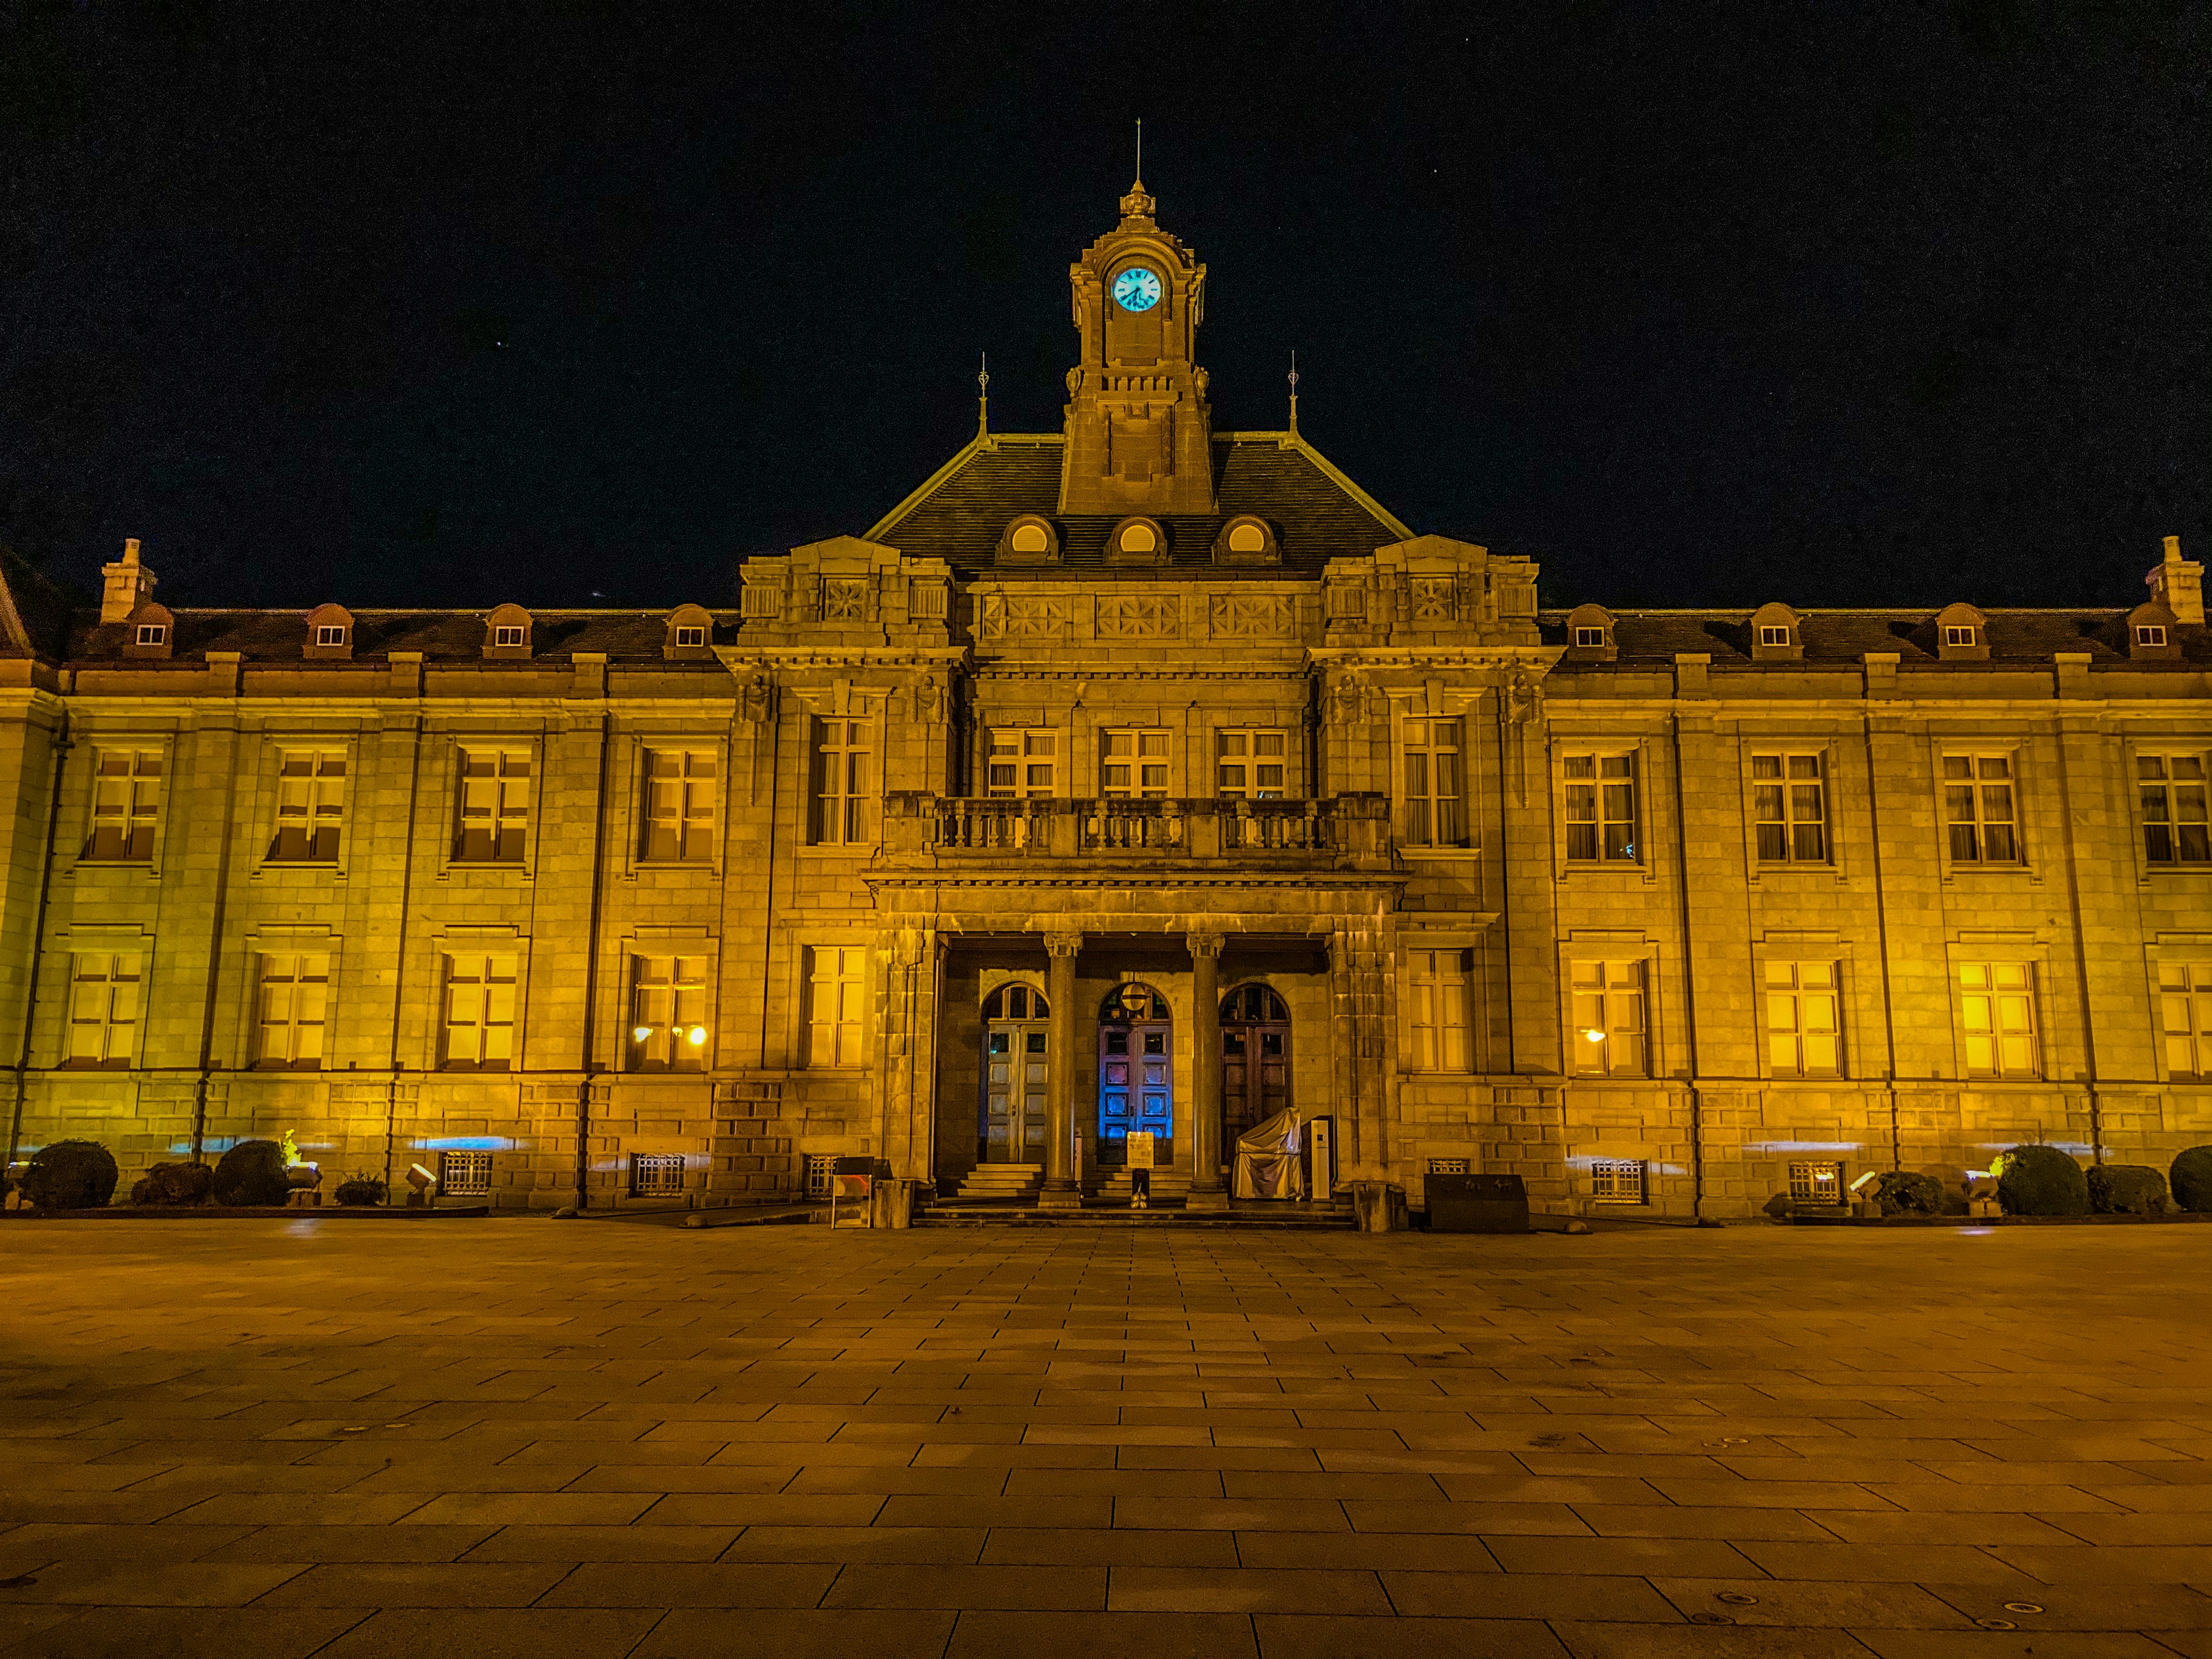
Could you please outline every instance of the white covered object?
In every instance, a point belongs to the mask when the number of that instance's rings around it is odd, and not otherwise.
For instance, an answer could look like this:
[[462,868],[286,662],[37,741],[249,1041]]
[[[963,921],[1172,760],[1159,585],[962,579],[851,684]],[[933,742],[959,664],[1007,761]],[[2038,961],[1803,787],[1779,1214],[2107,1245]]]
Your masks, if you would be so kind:
[[1233,1194],[1238,1198],[1304,1199],[1306,1192],[1300,1122],[1294,1111],[1285,1109],[1266,1120],[1238,1138],[1234,1164]]

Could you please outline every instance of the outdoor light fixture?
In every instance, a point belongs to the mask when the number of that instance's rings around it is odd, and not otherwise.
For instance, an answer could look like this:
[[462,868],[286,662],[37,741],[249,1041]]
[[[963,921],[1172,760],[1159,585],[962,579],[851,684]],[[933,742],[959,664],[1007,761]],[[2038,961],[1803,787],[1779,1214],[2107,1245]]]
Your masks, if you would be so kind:
[[649,1026],[641,1025],[633,1029],[633,1039],[641,1044],[650,1040],[653,1035],[653,1028]]
[[1602,1042],[1605,1039],[1605,1034],[1600,1030],[1594,1028],[1588,1028],[1583,1030],[1583,1035],[1586,1040],[1593,1043]]
[[702,1046],[707,1040],[707,1033],[703,1026],[693,1026],[688,1033],[688,1041],[693,1047]]

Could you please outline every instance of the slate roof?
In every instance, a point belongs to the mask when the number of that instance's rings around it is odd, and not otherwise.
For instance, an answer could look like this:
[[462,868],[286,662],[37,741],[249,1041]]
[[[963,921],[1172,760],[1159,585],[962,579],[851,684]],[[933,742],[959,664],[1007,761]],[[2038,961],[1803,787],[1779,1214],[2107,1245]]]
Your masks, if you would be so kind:
[[[2100,662],[2129,661],[2127,609],[1984,610],[1990,663],[2032,661],[2047,664],[2057,652],[2086,653]],[[1804,662],[1856,663],[1868,653],[1895,653],[1902,667],[1942,662],[1934,610],[1798,611]],[[1752,662],[1752,608],[1737,611],[1611,611],[1618,659],[1670,661],[1677,653],[1709,654],[1716,665]],[[2185,662],[2212,661],[2212,634],[2203,629],[2183,629],[2176,635]],[[1540,612],[1540,632],[1546,645],[1569,645],[1568,611]],[[1974,668],[1976,663],[1953,661],[1946,668]]]
[[[1159,580],[1163,567],[1106,567],[1105,541],[1122,514],[1062,515],[1056,514],[1064,441],[1061,434],[1002,434],[969,446],[867,532],[866,538],[912,556],[943,558],[962,576],[987,573],[1001,577]],[[1411,539],[1413,532],[1298,437],[1283,433],[1217,434],[1212,443],[1217,514],[1161,516],[1170,542],[1168,570],[1202,571],[1210,577],[1318,576],[1330,558],[1370,555],[1378,547]],[[1061,560],[1058,566],[995,567],[995,549],[1008,521],[1024,514],[1052,519],[1060,532]],[[1272,524],[1282,556],[1278,565],[1216,566],[1211,561],[1212,544],[1226,520],[1247,514]]]
[[[570,653],[605,653],[611,660],[660,661],[667,635],[669,611],[544,610],[532,612],[532,654],[538,659],[564,661]],[[237,652],[251,661],[301,659],[307,631],[305,611],[177,610],[173,611],[173,659],[194,659],[209,652]],[[362,611],[354,612],[354,659],[381,658],[392,652],[421,652],[432,661],[478,660],[482,658],[488,611]],[[100,624],[94,610],[79,614],[68,636],[67,657],[79,661],[119,658],[130,629],[126,623]],[[720,643],[735,641],[737,611],[713,611],[713,637]]]

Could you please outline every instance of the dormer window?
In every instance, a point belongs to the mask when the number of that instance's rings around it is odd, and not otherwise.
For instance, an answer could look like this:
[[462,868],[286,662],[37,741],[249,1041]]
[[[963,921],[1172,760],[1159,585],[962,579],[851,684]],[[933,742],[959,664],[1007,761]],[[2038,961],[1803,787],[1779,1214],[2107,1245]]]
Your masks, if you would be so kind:
[[1158,540],[1157,532],[1150,525],[1139,522],[1124,526],[1115,545],[1124,553],[1138,555],[1151,555],[1158,550]]
[[1577,627],[1573,631],[1573,642],[1577,648],[1602,649],[1606,643],[1606,630],[1601,627]]
[[1017,553],[1034,556],[1043,555],[1050,551],[1050,537],[1043,526],[1031,522],[1017,525],[1012,530],[1008,539],[1009,549]]
[[678,626],[674,631],[674,642],[678,648],[702,647],[706,644],[707,630],[702,626]]
[[1107,563],[1146,565],[1167,563],[1167,538],[1160,525],[1151,518],[1130,517],[1115,526],[1109,538],[1105,553]]
[[1943,631],[1943,644],[1947,648],[1971,648],[1978,644],[1977,629],[1970,625],[1947,625]]
[[136,644],[140,647],[159,647],[167,642],[168,630],[164,623],[143,623],[137,628]]
[[315,642],[319,647],[343,647],[347,642],[347,629],[343,625],[325,624],[317,627]]
[[1058,532],[1051,520],[1037,515],[1025,514],[1010,521],[1002,532],[996,552],[997,562],[1016,564],[1042,564],[1059,562],[1060,553]]
[[1762,647],[1787,648],[1791,643],[1791,629],[1786,625],[1765,624],[1759,628],[1759,643]]
[[522,626],[508,625],[498,625],[494,629],[493,643],[495,648],[520,648],[526,644],[526,630]]
[[2167,630],[2163,624],[2137,624],[2134,630],[2135,643],[2141,647],[2162,647],[2167,644]]

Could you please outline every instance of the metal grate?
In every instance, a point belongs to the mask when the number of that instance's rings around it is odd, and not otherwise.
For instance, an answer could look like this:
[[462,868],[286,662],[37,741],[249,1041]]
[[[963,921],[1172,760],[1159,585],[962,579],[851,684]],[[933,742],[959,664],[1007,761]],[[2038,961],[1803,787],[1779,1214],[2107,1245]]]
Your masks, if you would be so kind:
[[632,1154],[630,1160],[631,1192],[634,1196],[679,1196],[684,1191],[685,1161],[682,1154]]
[[453,1197],[488,1197],[491,1191],[492,1153],[487,1151],[458,1151],[441,1153],[439,1186],[441,1194]]
[[832,1174],[835,1160],[834,1154],[810,1154],[805,1156],[805,1196],[810,1200],[826,1201],[832,1194]]
[[1794,1201],[1822,1204],[1841,1204],[1844,1200],[1843,1165],[1838,1162],[1805,1162],[1789,1164],[1788,1178],[1790,1196]]
[[1648,1164],[1644,1160],[1594,1160],[1591,1166],[1592,1195],[1595,1201],[1607,1203],[1642,1204],[1647,1201]]
[[1468,1159],[1462,1158],[1433,1158],[1428,1160],[1427,1173],[1431,1175],[1462,1175],[1470,1173]]

